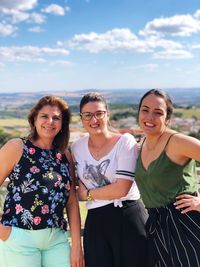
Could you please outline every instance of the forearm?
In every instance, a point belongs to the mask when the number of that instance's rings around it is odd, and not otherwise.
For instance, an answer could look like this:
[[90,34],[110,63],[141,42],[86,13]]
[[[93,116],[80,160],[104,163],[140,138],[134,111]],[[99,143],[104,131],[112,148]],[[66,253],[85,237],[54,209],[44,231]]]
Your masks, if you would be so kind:
[[[133,182],[129,180],[121,179],[116,179],[118,180],[114,183],[104,186],[100,188],[91,189],[90,192],[91,195],[93,199],[102,200],[110,200],[119,199],[126,196],[128,193],[131,187]],[[87,195],[87,190],[85,190],[82,195],[82,199],[83,197],[86,201]]]
[[79,208],[77,200],[75,199],[74,201],[67,204],[67,213],[69,224],[71,234],[72,244],[73,247],[80,247],[81,245],[81,231],[80,233],[81,228],[81,224]]

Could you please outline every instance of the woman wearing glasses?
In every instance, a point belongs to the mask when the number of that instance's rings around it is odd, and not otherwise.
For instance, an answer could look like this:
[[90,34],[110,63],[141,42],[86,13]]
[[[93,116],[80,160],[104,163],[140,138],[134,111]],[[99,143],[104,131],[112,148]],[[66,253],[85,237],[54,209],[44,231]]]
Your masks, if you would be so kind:
[[99,93],[91,93],[84,95],[80,103],[80,115],[84,128],[89,134],[77,141],[72,146],[72,152],[76,161],[77,171],[80,180],[78,192],[80,200],[87,201],[88,214],[85,225],[84,240],[84,244],[86,267],[145,267],[146,242],[146,238],[144,226],[147,218],[146,210],[140,200],[140,195],[137,187],[134,181],[134,173],[136,161],[138,154],[137,144],[133,136],[129,134],[120,135],[111,131],[108,126],[109,118],[109,111],[105,99]]

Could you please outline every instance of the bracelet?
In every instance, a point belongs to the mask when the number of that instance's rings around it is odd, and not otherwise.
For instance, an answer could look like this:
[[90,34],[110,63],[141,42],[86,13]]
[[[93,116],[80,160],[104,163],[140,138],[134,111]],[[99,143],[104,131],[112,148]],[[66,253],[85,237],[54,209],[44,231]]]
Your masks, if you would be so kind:
[[91,201],[94,200],[90,192],[90,190],[87,190],[87,194],[86,199],[87,201]]

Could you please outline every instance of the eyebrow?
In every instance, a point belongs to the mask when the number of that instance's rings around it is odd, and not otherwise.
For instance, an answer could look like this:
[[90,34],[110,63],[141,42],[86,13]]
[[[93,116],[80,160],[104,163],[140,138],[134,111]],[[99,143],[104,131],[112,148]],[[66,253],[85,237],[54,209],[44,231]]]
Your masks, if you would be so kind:
[[[159,108],[155,108],[154,110],[159,111],[163,111],[163,110]],[[149,109],[151,108],[145,105],[143,105],[141,106]]]
[[[61,112],[60,114],[56,115],[58,114],[54,114],[53,117],[56,117],[54,116],[58,117],[62,117],[62,116]],[[49,116],[49,114],[44,112],[39,113],[42,115],[46,115]]]

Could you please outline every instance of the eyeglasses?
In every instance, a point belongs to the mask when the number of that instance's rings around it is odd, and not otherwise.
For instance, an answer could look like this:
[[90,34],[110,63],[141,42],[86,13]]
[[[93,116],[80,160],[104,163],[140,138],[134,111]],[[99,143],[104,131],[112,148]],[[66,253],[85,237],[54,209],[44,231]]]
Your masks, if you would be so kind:
[[103,111],[99,110],[100,111],[96,111],[95,113],[88,112],[84,112],[80,113],[81,118],[86,121],[90,121],[93,117],[93,116],[98,120],[102,119],[104,118],[107,111]]

